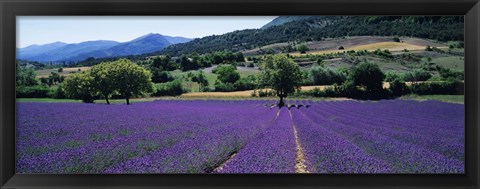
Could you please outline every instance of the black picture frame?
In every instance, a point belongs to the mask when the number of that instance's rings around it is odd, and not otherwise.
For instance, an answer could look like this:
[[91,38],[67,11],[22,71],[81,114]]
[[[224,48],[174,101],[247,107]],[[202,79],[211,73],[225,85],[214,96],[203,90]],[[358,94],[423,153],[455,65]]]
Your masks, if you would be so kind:
[[[480,41],[480,4],[478,0],[320,0],[179,0],[105,0],[101,1],[89,0],[0,0],[0,91],[0,138],[0,188],[143,188],[334,188],[479,188],[479,154],[479,95],[480,71],[479,67]],[[465,174],[456,175],[428,174],[415,175],[407,174],[369,174],[363,175],[353,174],[331,175],[305,174],[244,174],[240,175],[200,174],[129,174],[123,175],[69,174],[63,175],[47,174],[15,174],[15,84],[16,16],[26,16],[29,15],[465,15],[465,115],[466,165]]]

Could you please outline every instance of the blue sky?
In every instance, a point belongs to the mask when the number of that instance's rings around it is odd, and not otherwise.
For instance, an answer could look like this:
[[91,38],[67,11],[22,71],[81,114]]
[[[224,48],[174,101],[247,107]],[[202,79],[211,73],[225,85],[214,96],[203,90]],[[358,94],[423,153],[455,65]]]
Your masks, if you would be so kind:
[[17,47],[22,48],[34,44],[45,44],[59,41],[67,43],[76,43],[85,41],[100,40],[112,40],[122,42],[128,41],[140,36],[150,33],[157,33],[172,36],[179,36],[191,38],[197,38],[215,34],[218,35],[237,30],[246,29],[258,28],[274,19],[277,16],[147,16],[54,16],[17,16]]

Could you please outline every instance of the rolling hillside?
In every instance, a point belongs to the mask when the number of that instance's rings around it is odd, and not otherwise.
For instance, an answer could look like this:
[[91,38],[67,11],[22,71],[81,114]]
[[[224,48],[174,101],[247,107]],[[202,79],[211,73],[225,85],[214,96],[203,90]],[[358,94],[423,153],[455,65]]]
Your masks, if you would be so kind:
[[463,17],[421,16],[329,16],[307,17],[288,17],[280,17],[267,24],[261,29],[249,29],[231,32],[221,35],[213,35],[193,40],[187,43],[172,45],[152,55],[167,54],[171,56],[177,56],[181,54],[188,54],[193,52],[204,53],[227,50],[235,52],[252,49],[270,44],[286,42],[296,42],[319,41],[331,38],[335,38],[347,36],[400,36],[424,38],[441,41],[459,40],[463,40],[464,27],[463,22]]

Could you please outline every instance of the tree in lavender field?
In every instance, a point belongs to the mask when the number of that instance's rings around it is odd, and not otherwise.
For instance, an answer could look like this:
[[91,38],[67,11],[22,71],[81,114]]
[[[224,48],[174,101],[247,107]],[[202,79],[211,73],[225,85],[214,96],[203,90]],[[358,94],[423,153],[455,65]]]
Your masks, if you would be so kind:
[[302,74],[300,70],[298,65],[290,58],[284,55],[275,55],[271,56],[267,56],[263,63],[259,66],[262,71],[260,75],[260,83],[265,87],[272,88],[280,99],[278,106],[280,107],[284,106],[284,98],[296,90],[300,88],[302,81]]
[[111,66],[110,72],[112,72],[113,83],[114,89],[120,93],[126,100],[127,105],[129,104],[129,100],[131,97],[139,95],[143,93],[152,92],[153,86],[151,80],[151,72],[134,63],[127,59],[121,59],[111,63],[112,67]]
[[98,90],[105,99],[107,104],[111,104],[109,102],[109,98],[111,94],[115,91],[115,79],[113,73],[113,63],[108,62],[104,62],[104,63],[99,64],[92,67],[90,71],[90,74],[93,78],[92,84],[94,88]]
[[94,86],[93,83],[94,78],[91,76],[89,71],[85,72],[72,74],[68,77],[65,80],[62,84],[62,88],[65,92],[66,96],[73,99],[79,99],[86,103],[93,103],[95,94],[97,93],[97,91]]

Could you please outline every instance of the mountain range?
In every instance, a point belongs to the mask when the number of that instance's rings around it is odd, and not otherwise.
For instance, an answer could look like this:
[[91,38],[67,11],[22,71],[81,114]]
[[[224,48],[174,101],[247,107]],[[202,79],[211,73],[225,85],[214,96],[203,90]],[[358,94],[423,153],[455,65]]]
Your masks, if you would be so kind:
[[64,62],[72,62],[81,61],[91,57],[96,58],[118,57],[119,56],[136,55],[154,52],[161,50],[170,45],[191,41],[192,39],[181,37],[174,37],[151,33],[126,42],[109,41],[105,40],[89,41],[69,44],[61,42],[57,42],[41,45],[33,45],[17,49],[17,59],[22,60],[57,63]]

